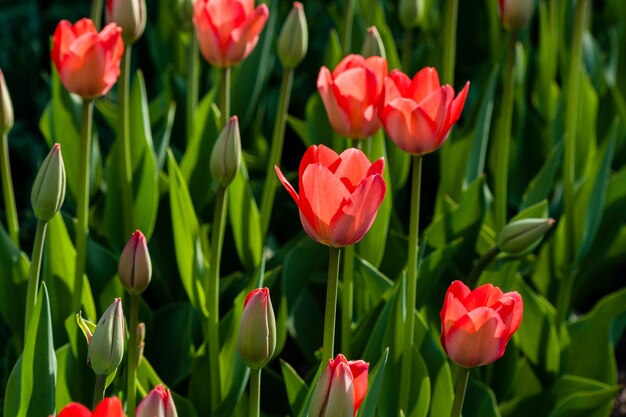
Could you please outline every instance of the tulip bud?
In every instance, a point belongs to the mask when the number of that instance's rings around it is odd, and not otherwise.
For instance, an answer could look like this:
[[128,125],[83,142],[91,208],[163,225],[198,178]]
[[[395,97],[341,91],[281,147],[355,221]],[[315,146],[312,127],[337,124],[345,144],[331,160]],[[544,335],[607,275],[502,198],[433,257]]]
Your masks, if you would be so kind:
[[145,29],[146,23],[146,4],[145,0],[107,0],[106,7],[106,19],[108,23],[114,22],[122,28],[122,37],[125,45],[130,45],[140,38]]
[[283,67],[290,69],[294,68],[302,61],[306,54],[308,47],[308,32],[307,23],[302,3],[295,1],[293,6],[284,24],[279,37],[277,50],[279,58]]
[[229,121],[220,134],[213,148],[210,159],[210,170],[213,177],[220,186],[227,187],[235,177],[241,165],[241,144],[238,120],[237,116],[232,116]]
[[148,395],[141,401],[136,410],[136,417],[177,417],[177,411],[170,390],[165,388],[161,385],[158,385],[152,389]]
[[119,260],[118,273],[121,282],[125,289],[134,295],[139,295],[147,288],[151,280],[152,270],[151,261],[145,238],[141,231],[136,230],[131,237],[123,250]]
[[546,219],[540,218],[529,218],[511,222],[503,228],[498,238],[496,245],[502,252],[512,255],[518,255],[531,250],[538,245],[543,237],[552,227],[555,221],[551,218]]
[[120,365],[124,351],[124,319],[122,309],[122,302],[120,298],[116,298],[102,316],[98,322],[88,349],[88,356],[89,362],[92,368],[97,375],[109,375]]
[[56,143],[52,148],[39,170],[32,188],[31,195],[31,203],[36,218],[41,221],[47,222],[59,211],[64,201],[66,186],[66,177],[60,144]]
[[145,344],[145,323],[139,323],[137,327],[136,340],[137,338],[137,346],[138,356],[137,354],[138,362],[137,364],[138,368],[142,360]]
[[268,288],[254,289],[247,297],[244,304],[244,308],[240,323],[237,346],[240,354],[246,364],[252,369],[258,369],[263,367],[271,358],[274,352],[276,345],[276,326],[274,313]]
[[422,22],[425,15],[425,0],[400,0],[399,5],[398,11],[399,15],[399,19],[401,24],[405,30],[410,30],[417,26]]
[[379,56],[386,59],[386,54],[384,45],[380,35],[376,27],[372,26],[367,29],[367,34],[361,51],[361,55],[366,58],[373,56]]
[[2,70],[0,70],[0,135],[6,134],[10,131],[13,126],[14,122],[14,116],[12,103],[11,99],[5,80]]
[[512,30],[520,30],[525,28],[532,18],[534,10],[534,0],[498,0],[499,6],[499,13],[502,24],[505,29]]

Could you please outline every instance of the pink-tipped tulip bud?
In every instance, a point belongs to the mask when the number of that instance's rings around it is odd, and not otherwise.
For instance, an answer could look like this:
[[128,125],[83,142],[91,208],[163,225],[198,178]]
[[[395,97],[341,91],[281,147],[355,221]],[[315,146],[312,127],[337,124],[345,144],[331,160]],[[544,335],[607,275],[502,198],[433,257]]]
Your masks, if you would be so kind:
[[520,255],[528,252],[537,247],[546,233],[551,229],[555,221],[553,218],[529,218],[511,222],[504,227],[500,233],[496,246],[503,252],[510,255]]
[[307,52],[308,46],[308,28],[303,6],[301,2],[294,2],[291,10],[284,24],[279,37],[278,42],[277,50],[280,61],[284,68],[291,69],[295,68],[304,58]]
[[144,31],[146,24],[146,4],[145,0],[107,0],[106,5],[106,17],[107,23],[114,22],[122,28],[122,36],[125,45],[130,45],[140,38]]
[[147,288],[151,280],[152,272],[152,268],[151,261],[145,237],[140,230],[136,230],[133,234],[123,250],[119,260],[118,273],[122,285],[133,295],[139,295]]
[[503,27],[508,30],[520,30],[525,28],[529,23],[532,18],[534,11],[534,0],[498,0],[500,17]]
[[361,51],[361,55],[366,58],[374,56],[378,56],[386,59],[386,53],[384,45],[381,37],[379,32],[375,26],[372,26],[367,29],[367,33]]
[[13,126],[14,122],[14,116],[12,102],[5,80],[4,75],[0,68],[0,135],[6,134],[10,131]]
[[162,385],[158,385],[152,389],[146,397],[141,401],[136,410],[136,417],[176,417],[178,416],[172,395],[169,389],[164,388]]
[[137,346],[138,356],[137,354],[138,361],[137,366],[139,367],[140,364],[143,358],[144,349],[145,345],[145,323],[139,323],[137,327],[137,332],[136,336],[137,342]]
[[353,361],[348,361],[341,353],[334,359],[330,359],[328,364],[318,381],[311,398],[309,417],[354,417],[366,394],[368,387],[368,370],[369,364],[361,360]]
[[405,30],[410,30],[420,25],[424,18],[425,14],[426,4],[426,0],[399,0],[398,16],[401,24]]
[[109,375],[114,372],[121,362],[124,351],[124,318],[122,310],[122,302],[120,298],[116,298],[102,316],[98,322],[88,349],[88,354],[89,362],[92,368],[97,375]]
[[268,288],[260,288],[250,292],[246,298],[243,312],[240,323],[237,346],[240,354],[246,364],[252,369],[260,369],[269,361],[274,353],[276,346],[276,329],[275,318]]
[[241,165],[241,143],[240,134],[237,116],[232,116],[227,124],[221,132],[213,148],[210,159],[210,169],[212,176],[219,185],[223,187],[227,187],[235,177]]
[[46,222],[50,220],[60,209],[64,201],[66,186],[66,175],[60,145],[58,143],[53,146],[38,172],[31,193],[31,203],[36,218],[41,221]]

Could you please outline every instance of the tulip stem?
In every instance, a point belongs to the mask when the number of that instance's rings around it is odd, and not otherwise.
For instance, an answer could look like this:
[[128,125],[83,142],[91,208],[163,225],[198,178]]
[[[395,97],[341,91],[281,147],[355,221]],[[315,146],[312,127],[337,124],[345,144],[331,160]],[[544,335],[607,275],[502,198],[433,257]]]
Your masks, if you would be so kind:
[[325,312],[323,348],[323,353],[322,362],[332,359],[334,354],[334,342],[336,315],[338,280],[339,272],[340,256],[341,252],[340,248],[330,247],[327,292]]
[[467,285],[471,287],[475,285],[483,271],[485,270],[498,255],[500,252],[499,246],[494,246],[483,254],[481,258],[477,261],[467,279]]
[[127,411],[128,417],[135,417],[136,399],[136,379],[138,363],[138,340],[137,336],[138,318],[139,296],[131,293],[130,298],[129,329],[129,336],[127,352]]
[[267,165],[266,174],[262,196],[261,209],[262,233],[264,243],[266,240],[271,218],[272,210],[278,183],[275,171],[275,166],[279,166],[280,164],[284,142],[284,137],[290,99],[292,88],[294,70],[287,67],[284,71],[273,135],[270,153]]
[[260,398],[261,376],[261,369],[252,369],[250,375],[250,392],[249,417],[260,417]]
[[0,161],[2,177],[2,185],[7,221],[7,226],[11,240],[18,249],[19,247],[19,226],[12,179],[8,143],[8,136],[5,132],[2,136],[2,144],[0,144]]
[[445,7],[445,14],[443,31],[444,41],[443,43],[444,47],[442,61],[442,84],[448,84],[453,85],[454,81],[456,47],[458,11],[458,0],[447,0]]
[[459,367],[456,384],[455,391],[455,395],[452,409],[450,417],[460,417],[462,411],[466,389],[470,372],[470,368],[463,367]]
[[345,29],[343,41],[343,49],[344,55],[350,54],[351,44],[352,32],[354,12],[354,0],[346,0],[345,18],[344,25],[345,25],[344,29]]
[[194,123],[194,118],[197,106],[199,93],[199,58],[198,60],[199,50],[198,41],[194,31],[192,31],[189,49],[188,76],[187,81],[187,95],[186,124],[187,144],[191,141]]
[[103,0],[92,0],[91,11],[90,15],[93,22],[98,32],[99,30],[100,32],[103,4]]
[[220,400],[221,393],[220,382],[220,371],[219,352],[220,348],[219,335],[219,290],[220,264],[225,228],[228,196],[226,187],[220,186],[217,191],[213,222],[211,228],[211,247],[207,293],[206,301],[208,314],[207,327],[207,341],[210,375],[210,394],[212,411],[216,409]]
[[120,66],[121,71],[118,88],[119,93],[118,97],[119,101],[119,132],[121,159],[123,166],[121,177],[121,195],[123,215],[122,218],[122,236],[125,238],[132,233],[133,221],[133,189],[132,170],[129,120],[129,101],[130,79],[131,45],[125,47]]
[[355,245],[350,245],[345,248],[344,254],[343,273],[342,306],[341,339],[341,348],[344,355],[350,355],[351,341],[351,329],[353,317],[354,291],[354,271],[355,249]]
[[495,154],[497,154],[494,181],[495,192],[494,211],[495,232],[499,233],[503,229],[507,221],[507,204],[509,160],[514,94],[514,81],[515,59],[517,36],[517,32],[513,31],[509,33],[509,38],[506,62],[504,70],[504,82],[501,110],[496,131]]
[[[93,397],[92,404],[92,410],[96,408],[97,406],[105,397],[106,383],[107,375],[96,375],[95,380]],[[129,415],[130,417],[130,410]],[[134,416],[134,410],[133,413]]]
[[29,278],[27,288],[27,293],[24,329],[24,337],[26,337],[29,322],[36,303],[38,290],[42,256],[45,240],[47,226],[47,222],[43,221],[38,221],[36,231],[29,273]]
[[76,212],[77,221],[76,226],[76,260],[74,282],[74,288],[72,304],[72,311],[79,311],[82,301],[83,277],[86,267],[86,258],[87,240],[89,232],[89,187],[92,132],[93,104],[93,100],[87,99],[83,101],[82,110],[81,133],[80,158],[79,165],[79,187],[77,192],[76,205],[77,205]]
[[413,29],[405,29],[403,38],[402,47],[402,54],[401,59],[402,67],[407,74],[411,73],[409,69],[410,65],[412,48],[413,40]]
[[406,315],[405,321],[404,342],[402,354],[402,363],[400,393],[400,406],[406,415],[408,415],[409,398],[411,378],[413,342],[414,336],[415,304],[417,288],[418,266],[418,250],[420,202],[421,185],[422,157],[419,155],[413,155],[411,203],[410,210],[410,220],[408,244],[407,279],[407,286],[406,299],[404,299]]
[[231,67],[225,67],[221,69],[221,74],[222,76],[220,90],[221,107],[220,109],[222,113],[222,127],[226,126],[230,117],[230,93],[231,71]]

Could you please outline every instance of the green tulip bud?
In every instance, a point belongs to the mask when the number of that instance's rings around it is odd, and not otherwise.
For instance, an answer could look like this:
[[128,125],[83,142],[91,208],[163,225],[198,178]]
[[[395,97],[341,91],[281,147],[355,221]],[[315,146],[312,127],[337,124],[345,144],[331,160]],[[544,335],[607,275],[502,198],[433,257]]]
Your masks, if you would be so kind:
[[0,134],[5,134],[9,132],[13,126],[14,122],[14,116],[12,103],[10,95],[5,80],[2,70],[0,70]]
[[47,222],[59,211],[64,201],[66,186],[66,177],[60,144],[56,143],[51,150],[40,168],[34,183],[31,194],[31,203],[36,218],[41,221]]
[[305,57],[308,47],[308,32],[307,23],[302,3],[295,1],[282,29],[278,41],[278,55],[281,63],[285,68],[292,69],[296,67]]
[[220,134],[213,148],[210,159],[210,170],[213,177],[220,186],[227,187],[235,177],[241,165],[241,144],[238,120],[237,116],[232,116],[229,121]]
[[520,30],[525,28],[529,23],[532,18],[534,11],[534,0],[499,0],[499,13],[502,24],[505,29],[512,30]]
[[373,56],[379,56],[386,59],[386,54],[384,45],[380,35],[376,27],[372,26],[367,29],[367,34],[361,51],[361,55],[366,58]]
[[405,30],[409,30],[421,24],[425,15],[425,0],[400,0],[399,5],[398,11],[399,15],[399,19],[401,24]]
[[244,304],[244,309],[240,323],[237,346],[240,354],[246,364],[252,369],[260,369],[270,360],[274,352],[276,345],[276,329],[275,318],[268,288],[254,289],[247,297]]
[[116,298],[102,316],[98,322],[88,349],[88,354],[89,362],[92,368],[97,375],[103,375],[107,376],[114,372],[121,362],[124,351],[124,318],[122,310],[122,302],[120,298]]
[[130,45],[140,38],[145,29],[147,19],[146,6],[145,0],[107,0],[106,5],[106,18],[107,22],[114,22],[122,28],[122,36],[125,45]]
[[118,269],[118,275],[124,288],[134,295],[139,295],[147,288],[151,280],[152,270],[151,261],[145,238],[141,231],[137,230],[131,237],[123,250],[119,260]]
[[506,225],[502,230],[497,240],[496,246],[503,252],[512,255],[520,255],[533,249],[538,245],[543,237],[552,227],[555,221],[550,218],[545,219],[541,218],[528,218],[514,221]]

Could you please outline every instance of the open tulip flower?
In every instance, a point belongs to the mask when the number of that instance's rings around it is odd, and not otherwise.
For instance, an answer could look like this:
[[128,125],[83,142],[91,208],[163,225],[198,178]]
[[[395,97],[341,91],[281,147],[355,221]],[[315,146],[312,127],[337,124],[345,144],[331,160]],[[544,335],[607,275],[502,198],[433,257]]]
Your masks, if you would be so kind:
[[434,151],[439,148],[446,139],[452,127],[460,117],[469,88],[469,81],[455,98],[454,89],[448,85],[441,86],[437,72],[434,68],[428,67],[418,72],[412,80],[399,70],[393,70],[385,80],[383,103],[380,118],[389,137],[404,151],[416,155],[423,155]]
[[301,161],[299,171],[299,195],[277,167],[276,168],[277,175],[298,206],[301,220],[304,230],[313,240],[332,247],[344,247],[358,242],[371,227],[386,191],[386,186],[382,175],[384,167],[384,157],[371,163],[362,151],[354,148],[347,149],[339,155],[331,149],[324,146],[311,145],[305,153]]
[[347,55],[332,72],[326,67],[321,68],[318,76],[317,87],[326,109],[330,123],[336,132],[349,138],[360,139],[366,138],[374,134],[381,126],[378,114],[379,101],[382,93],[384,80],[387,74],[387,62],[385,58],[376,56],[365,58],[359,55]]
[[257,44],[261,32],[269,16],[269,8],[263,3],[254,9],[254,0],[196,0],[194,4],[193,22],[200,49],[206,60],[213,65],[219,67],[229,67],[237,64],[245,59],[250,54]]
[[92,20],[84,18],[72,25],[67,19],[60,21],[54,33],[51,58],[59,74],[61,81],[67,90],[80,96],[85,99],[91,99],[106,94],[116,82],[120,73],[120,63],[124,49],[121,27],[114,23],[110,23],[98,33]]
[[66,406],[59,412],[58,417],[124,417],[124,414],[121,402],[116,396],[111,398],[104,398],[96,407],[93,412],[83,405],[78,403],[71,403]]
[[452,283],[448,289],[445,298],[443,307],[440,313],[441,323],[441,343],[450,358],[459,365],[466,367],[482,366],[493,362],[503,356],[507,344],[512,335],[518,328],[522,319],[523,307],[521,296],[516,292],[503,293],[500,289],[490,284],[485,284],[472,291],[463,283],[457,280]]

